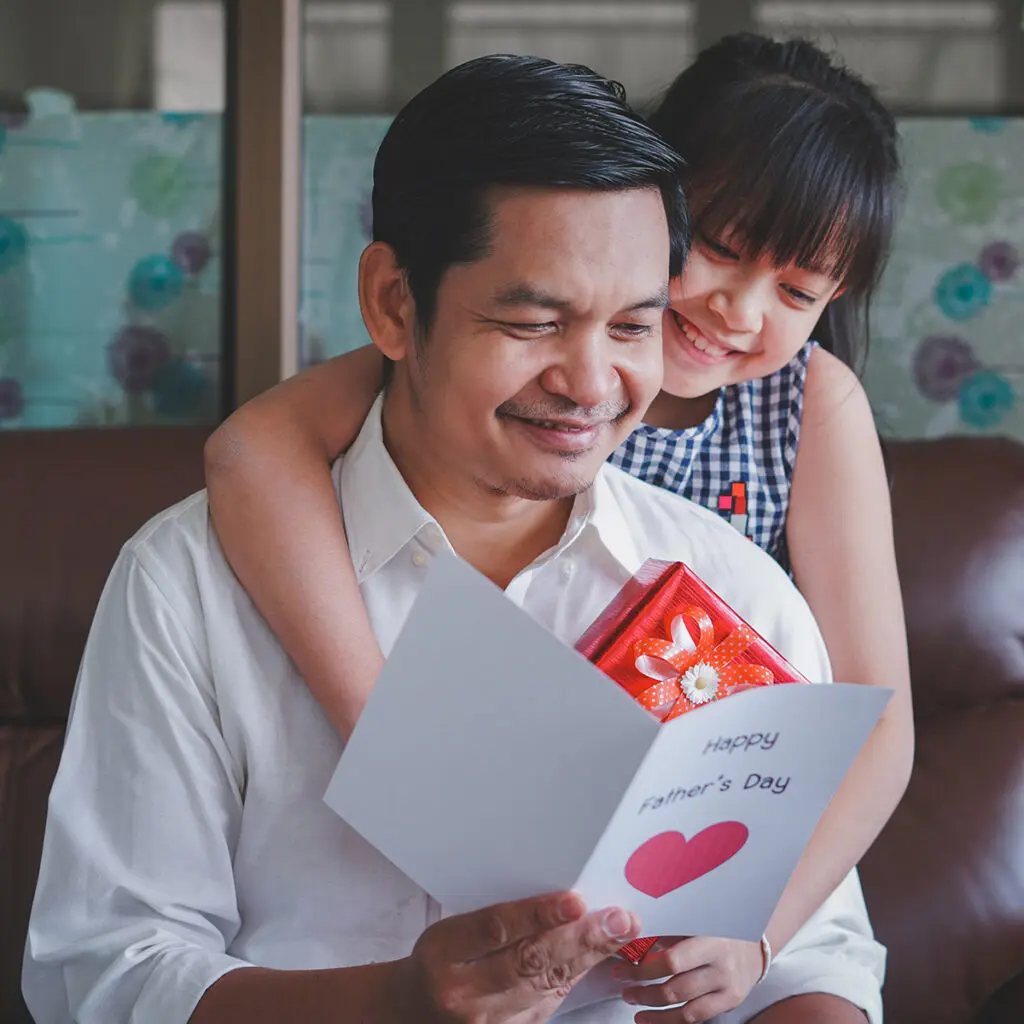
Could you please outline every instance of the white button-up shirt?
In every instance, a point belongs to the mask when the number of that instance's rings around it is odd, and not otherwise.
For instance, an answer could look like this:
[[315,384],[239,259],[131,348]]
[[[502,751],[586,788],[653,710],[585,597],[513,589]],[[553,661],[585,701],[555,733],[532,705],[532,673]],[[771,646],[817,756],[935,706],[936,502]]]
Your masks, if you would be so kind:
[[[103,592],[80,670],[61,765],[51,794],[43,856],[26,952],[23,993],[38,1024],[185,1024],[205,990],[226,972],[249,964],[281,969],[325,968],[402,958],[439,911],[424,892],[338,818],[321,800],[343,748],[292,664],[227,565],[211,526],[205,493],[199,493],[153,519],[122,550]],[[575,641],[647,556],[684,561],[809,678],[828,680],[827,653],[806,604],[774,561],[713,514],[605,466],[591,491],[579,496],[561,542],[514,578],[507,595],[569,644]],[[449,544],[441,528],[417,502],[383,446],[379,400],[352,449],[334,471],[360,587],[383,651],[389,651],[425,577],[432,555]],[[857,882],[852,875],[791,946],[847,950],[851,992],[878,987],[882,950],[872,941]],[[626,1024],[636,1012],[616,998],[564,1015],[563,1020]],[[810,991],[830,990],[815,976]],[[784,974],[785,952],[772,972]],[[858,1002],[873,1008],[869,992]]]

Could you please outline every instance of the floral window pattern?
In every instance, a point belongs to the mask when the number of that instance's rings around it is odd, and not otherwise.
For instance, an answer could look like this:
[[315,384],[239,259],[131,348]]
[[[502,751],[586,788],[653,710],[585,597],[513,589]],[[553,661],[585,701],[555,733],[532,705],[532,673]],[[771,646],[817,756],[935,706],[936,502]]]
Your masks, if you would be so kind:
[[221,341],[220,259],[221,116],[166,113],[78,113],[67,95],[40,91],[29,95],[30,115],[0,116],[0,429],[215,422],[218,414],[218,375]]
[[[60,107],[60,97],[35,97],[31,116],[0,118],[0,429],[104,424],[209,422],[215,420],[220,341],[220,116],[211,114],[80,114]],[[894,251],[872,310],[872,344],[864,381],[883,435],[928,438],[953,433],[1002,433],[1024,439],[1024,355],[1019,316],[1024,307],[1024,120],[939,118],[902,120],[907,191]],[[388,123],[387,117],[306,116],[301,324],[303,363],[307,365],[366,343],[355,292],[356,265],[371,230],[369,199],[373,156]]]
[[[879,288],[871,314],[872,342],[864,380],[881,431],[888,436],[913,438],[955,433],[1002,433],[1024,438],[1024,330],[1020,325],[1024,295],[1024,121],[989,118],[905,119],[901,122],[907,185],[901,222],[889,266]],[[370,234],[369,197],[373,156],[388,123],[386,117],[306,117],[304,253],[302,319],[304,364],[312,363],[366,343],[353,288],[358,257]]]
[[1024,438],[1024,334],[1021,327],[1024,299],[1024,121],[993,118],[957,119],[905,119],[901,123],[908,186],[893,254],[872,308],[872,343],[864,380],[881,432],[888,436],[912,438],[988,433]]

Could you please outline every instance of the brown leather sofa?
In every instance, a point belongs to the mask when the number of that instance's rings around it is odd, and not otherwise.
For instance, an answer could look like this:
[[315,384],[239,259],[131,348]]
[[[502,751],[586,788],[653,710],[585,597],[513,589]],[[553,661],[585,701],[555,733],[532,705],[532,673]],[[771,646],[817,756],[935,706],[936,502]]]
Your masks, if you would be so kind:
[[[890,949],[886,1000],[888,1024],[1022,1024],[1024,1020],[1024,447],[993,439],[889,444],[898,552],[906,600],[918,729],[917,760],[908,795],[862,865],[863,882],[877,932]],[[20,966],[43,829],[46,794],[58,761],[67,707],[81,651],[102,583],[121,543],[153,513],[201,486],[201,431],[133,429],[0,435],[0,1024],[28,1024],[19,991]]]

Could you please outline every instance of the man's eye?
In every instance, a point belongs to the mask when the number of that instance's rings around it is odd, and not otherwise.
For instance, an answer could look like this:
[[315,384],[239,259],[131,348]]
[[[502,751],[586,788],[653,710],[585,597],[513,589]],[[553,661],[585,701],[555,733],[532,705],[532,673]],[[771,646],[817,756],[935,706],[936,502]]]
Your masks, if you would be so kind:
[[547,333],[558,328],[555,322],[535,323],[505,322],[503,326],[512,331],[530,335],[537,335]]
[[650,325],[633,323],[612,324],[612,328],[615,333],[626,336],[630,338],[643,338],[648,336],[652,333],[653,329]]

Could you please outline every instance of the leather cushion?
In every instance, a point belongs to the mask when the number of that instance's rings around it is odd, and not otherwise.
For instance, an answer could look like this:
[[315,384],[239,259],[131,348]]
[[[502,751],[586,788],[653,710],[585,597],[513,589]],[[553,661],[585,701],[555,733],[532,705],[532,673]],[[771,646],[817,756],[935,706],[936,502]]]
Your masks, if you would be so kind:
[[889,950],[885,998],[887,1024],[963,1024],[974,1019],[990,996],[1021,971],[1024,956],[1024,702],[1009,702],[934,717],[919,727],[914,772],[903,802],[859,867],[875,933]]
[[0,722],[32,719],[58,721],[65,718],[85,641],[103,584],[122,544],[153,515],[203,486],[202,446],[208,431],[194,428],[127,429],[12,432],[0,437],[0,478],[4,483],[4,500],[0,500],[0,681]]
[[999,438],[950,438],[929,442],[889,442],[886,447],[893,485],[892,496],[896,544],[909,638],[916,718],[920,720],[943,709],[967,708],[1002,698],[1024,699],[1024,446]]
[[63,727],[0,726],[0,895],[0,1004],[0,1020],[7,1024],[32,1024],[20,994],[20,975],[27,926],[39,865],[48,795],[58,765],[64,732]]

